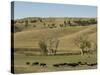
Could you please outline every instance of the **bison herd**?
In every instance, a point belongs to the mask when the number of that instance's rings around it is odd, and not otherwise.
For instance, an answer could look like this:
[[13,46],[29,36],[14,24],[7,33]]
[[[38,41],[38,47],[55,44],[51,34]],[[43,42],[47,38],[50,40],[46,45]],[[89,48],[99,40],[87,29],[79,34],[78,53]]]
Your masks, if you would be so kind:
[[63,63],[53,64],[54,67],[67,66],[74,67],[82,65],[93,66],[97,65],[97,63],[93,63],[91,64],[86,62],[82,63],[83,62],[78,62],[76,63]]
[[[54,67],[62,67],[67,66],[74,67],[83,65],[90,66],[94,66],[98,64],[96,63],[92,63],[82,62],[80,61],[76,63],[58,63],[51,65]],[[47,64],[45,63],[33,62],[34,63],[26,62],[26,65],[37,66],[43,67],[47,67]]]
[[29,63],[31,62],[26,62],[26,66],[27,65],[35,66],[38,65],[42,67],[46,67],[47,66],[46,63],[41,63],[37,62]]

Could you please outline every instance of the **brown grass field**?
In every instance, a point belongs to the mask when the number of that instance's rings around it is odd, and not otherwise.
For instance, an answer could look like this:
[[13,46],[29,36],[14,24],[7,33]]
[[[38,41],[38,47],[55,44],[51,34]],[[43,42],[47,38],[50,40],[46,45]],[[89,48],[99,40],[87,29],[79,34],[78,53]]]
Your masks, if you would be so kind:
[[[89,38],[88,39],[92,42],[97,42],[97,25],[95,24],[91,25],[81,26],[68,26],[61,28],[29,28],[22,30],[24,31],[14,33],[14,73],[22,73],[39,72],[43,72],[60,71],[76,70],[89,69],[96,69],[97,67],[97,65],[91,66],[88,64],[92,64],[97,63],[97,51],[95,50],[91,51],[93,52],[87,53],[86,53],[83,55],[80,54],[81,49],[75,45],[74,41],[73,40],[78,36],[82,34],[84,34],[88,35]],[[39,40],[44,39],[49,39],[51,38],[58,39],[59,41],[59,45],[57,49],[56,55],[49,55],[47,56],[41,55],[39,44]],[[80,65],[76,66],[75,67],[66,65],[62,66],[58,66],[58,67],[53,66],[54,64],[65,63],[77,63],[80,62],[85,63],[84,65]],[[40,66],[40,64],[36,65],[33,65],[31,64],[35,62],[44,63],[47,65],[45,66]],[[29,62],[30,64],[28,65],[25,63]],[[90,48],[93,49],[93,46]],[[45,23],[47,24],[46,21]],[[36,23],[39,24],[41,23]]]

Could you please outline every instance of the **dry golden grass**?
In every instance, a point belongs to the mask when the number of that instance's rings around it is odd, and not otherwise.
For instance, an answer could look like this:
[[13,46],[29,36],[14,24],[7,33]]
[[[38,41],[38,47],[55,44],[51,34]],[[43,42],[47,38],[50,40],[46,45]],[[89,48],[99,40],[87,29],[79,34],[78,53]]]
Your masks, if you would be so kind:
[[54,28],[52,29],[48,28],[33,30],[28,30],[20,32],[15,33],[14,36],[14,47],[17,48],[39,48],[38,43],[40,39],[44,39],[45,38],[47,39],[52,38],[56,38],[60,40],[60,41],[59,45],[58,50],[69,50],[67,51],[71,50],[69,51],[74,50],[79,50],[79,48],[77,48],[73,42],[73,39],[79,35],[82,34],[86,33],[89,37],[90,35],[90,40],[96,42],[96,25],[91,25],[89,26],[76,26],[72,27],[74,26],[71,27],[69,26],[65,28]]
[[[75,62],[73,63],[81,61],[82,62],[93,63],[97,62],[97,57],[96,53],[92,54],[84,54],[83,56],[81,55],[63,55],[47,56],[41,56],[35,55],[33,54],[38,54],[39,52],[35,50],[39,50],[36,48],[39,48],[38,43],[40,39],[44,39],[55,38],[59,39],[60,41],[58,49],[58,52],[73,52],[73,53],[78,51],[78,53],[80,49],[74,44],[73,39],[77,37],[78,35],[83,34],[84,34],[84,33],[88,35],[90,40],[92,41],[90,42],[96,42],[97,35],[96,30],[96,25],[91,25],[89,26],[69,26],[65,28],[55,28],[51,29],[49,28],[37,29],[33,29],[25,30],[21,32],[14,33],[14,48],[19,48],[19,51],[14,52],[14,67],[15,65],[14,69],[15,73],[22,73],[39,72],[44,72],[59,71],[72,70],[89,69],[93,69],[97,68],[97,64],[96,66],[79,66],[72,68],[74,67],[60,67],[56,68],[52,66],[53,64],[58,63],[64,63],[71,62],[69,63]],[[38,65],[39,66],[26,65],[26,62],[30,62],[31,64],[36,61],[41,62],[43,62],[47,64],[47,67],[41,67]],[[24,51],[23,49],[24,47]]]

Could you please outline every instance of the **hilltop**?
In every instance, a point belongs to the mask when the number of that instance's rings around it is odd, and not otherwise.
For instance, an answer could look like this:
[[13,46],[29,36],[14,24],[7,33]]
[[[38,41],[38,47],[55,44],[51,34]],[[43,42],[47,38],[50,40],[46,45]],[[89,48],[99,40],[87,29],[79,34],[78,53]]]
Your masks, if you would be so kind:
[[34,17],[27,17],[29,18],[25,18],[14,20],[14,23],[12,23],[12,28],[14,24],[14,32],[17,32],[25,30],[39,29],[44,28],[51,28],[49,29],[56,28],[63,28],[69,26],[85,26],[93,24],[91,25],[96,24],[97,24],[97,19],[95,18],[80,18],[74,17],[76,18],[62,17],[50,17],[46,18]]

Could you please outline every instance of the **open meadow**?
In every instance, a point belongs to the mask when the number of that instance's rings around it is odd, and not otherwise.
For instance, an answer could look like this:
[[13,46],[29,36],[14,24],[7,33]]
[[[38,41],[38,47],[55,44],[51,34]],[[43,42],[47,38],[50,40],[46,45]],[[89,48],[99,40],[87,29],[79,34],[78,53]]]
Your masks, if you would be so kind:
[[[97,24],[96,19],[83,19],[74,18],[72,21],[72,19],[56,18],[43,18],[45,19],[39,18],[32,18],[28,19],[27,18],[23,19],[14,21],[14,26],[15,24],[14,31],[12,34],[14,37],[14,65],[12,65],[14,68],[14,73],[23,73],[44,72],[63,71],[73,70],[92,69],[96,69],[97,67]],[[33,23],[30,23],[31,22]]]

